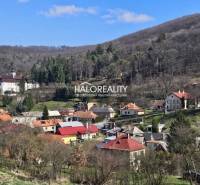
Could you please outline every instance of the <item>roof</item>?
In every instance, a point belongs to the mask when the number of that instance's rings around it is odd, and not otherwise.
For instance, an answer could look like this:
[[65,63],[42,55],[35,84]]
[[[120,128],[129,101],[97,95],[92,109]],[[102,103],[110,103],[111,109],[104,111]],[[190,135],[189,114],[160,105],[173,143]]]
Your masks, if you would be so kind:
[[83,123],[82,123],[78,121],[70,121],[68,122],[61,122],[58,124],[62,127],[74,127],[83,126]]
[[90,111],[78,111],[74,113],[74,116],[78,117],[82,119],[96,119],[97,115]]
[[127,110],[133,110],[138,112],[142,112],[145,111],[134,103],[129,103],[122,108],[120,109],[124,110],[122,109]]
[[74,112],[74,109],[72,108],[71,108],[64,110],[60,110],[59,113],[63,116],[73,116]]
[[180,92],[182,91],[177,91],[179,92],[173,92],[174,95],[181,99],[183,98],[186,99],[192,99],[192,95],[191,94],[184,91]]
[[56,116],[60,116],[62,115],[58,112],[60,111],[55,110],[53,111],[48,111],[49,116],[52,117]]
[[56,126],[58,123],[63,122],[61,120],[57,119],[52,119],[48,120],[37,120],[33,121],[33,127],[43,127]]
[[33,111],[31,112],[23,112],[22,114],[23,116],[34,117],[39,117],[37,118],[42,117],[42,112],[37,111]]
[[73,127],[69,127],[59,128],[58,130],[58,134],[66,136],[69,135],[71,135],[84,134],[88,132],[91,133],[96,133],[98,132],[98,128],[94,125],[90,125],[89,125],[87,130],[87,128],[83,126]]
[[9,114],[5,113],[1,113],[3,114],[0,114],[0,122],[7,122],[12,120],[12,118]]
[[[156,150],[157,149],[160,147],[165,151],[168,151],[168,146],[166,142],[162,141],[157,141],[151,140],[153,141],[149,141],[145,142],[147,143],[147,147],[148,146],[151,148]],[[150,147],[148,144],[152,144],[153,146]]]
[[99,107],[95,105],[93,107],[92,106],[90,110],[94,112],[95,113],[115,113],[114,109],[110,106],[105,106]]
[[145,149],[144,145],[140,143],[134,139],[130,138],[123,136],[125,137],[116,138],[115,140],[109,141],[109,142],[102,145],[101,148],[104,149],[112,150],[129,151],[137,151]]
[[20,75],[7,74],[5,75],[1,75],[0,78],[1,83],[2,82],[6,82],[10,83],[15,82],[19,82],[22,78],[22,76]]
[[154,140],[158,141],[161,141],[165,139],[163,133],[149,133],[148,132],[144,133],[144,135],[145,141],[149,141],[153,140],[156,141]]

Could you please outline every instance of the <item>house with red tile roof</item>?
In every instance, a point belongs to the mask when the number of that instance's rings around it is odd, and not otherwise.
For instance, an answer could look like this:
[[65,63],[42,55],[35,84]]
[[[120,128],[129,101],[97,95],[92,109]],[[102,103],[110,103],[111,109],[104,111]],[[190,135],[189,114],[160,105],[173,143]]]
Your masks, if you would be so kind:
[[183,91],[185,90],[181,91],[180,90],[177,92],[173,92],[168,95],[165,100],[165,113],[173,112],[181,109],[188,109],[188,104],[189,106],[188,101],[191,100],[192,100],[192,95],[190,93]]
[[145,146],[134,139],[129,137],[129,135],[121,135],[123,136],[118,136],[115,140],[111,140],[107,142],[103,143],[99,143],[101,144],[97,145],[97,148],[99,148],[103,151],[110,154],[112,156],[124,156],[122,157],[129,160],[127,162],[132,166],[134,166],[135,165],[137,156],[144,155],[145,153]]
[[57,134],[68,137],[72,136],[76,136],[78,138],[76,139],[81,139],[85,140],[87,139],[91,139],[96,136],[98,132],[98,128],[94,125],[90,124],[92,125],[85,126],[69,127],[58,128]]
[[6,113],[0,113],[0,122],[11,122],[12,120],[12,118],[10,114]]
[[125,116],[140,115],[144,115],[144,110],[140,107],[134,103],[128,103],[128,104],[121,108],[120,110],[120,114],[121,116]]

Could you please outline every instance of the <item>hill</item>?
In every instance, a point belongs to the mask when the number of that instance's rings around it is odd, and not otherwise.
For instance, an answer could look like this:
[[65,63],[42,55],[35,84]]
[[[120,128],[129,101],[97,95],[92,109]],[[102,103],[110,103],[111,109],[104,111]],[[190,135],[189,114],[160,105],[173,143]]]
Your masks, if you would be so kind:
[[[6,46],[0,46],[0,63],[1,65],[0,72],[5,72],[10,70],[13,68],[26,72],[30,70],[34,64],[38,64],[34,69],[37,77],[40,76],[44,80],[40,82],[48,82],[52,72],[49,68],[49,64],[54,65],[51,69],[55,69],[55,63],[60,64],[64,64],[58,69],[67,69],[59,72],[60,74],[65,73],[65,78],[62,78],[65,82],[81,80],[98,79],[108,79],[108,81],[112,81],[116,79],[122,78],[123,83],[132,84],[143,84],[143,86],[153,80],[153,85],[158,77],[160,82],[156,85],[165,86],[165,91],[169,91],[170,82],[172,83],[172,78],[177,82],[181,82],[180,86],[184,86],[187,83],[200,82],[200,70],[200,13],[188,16],[182,17],[157,26],[128,35],[112,41],[95,46],[69,47],[64,46],[55,48],[55,47],[34,46],[28,47],[14,46],[16,47]],[[55,78],[54,77],[50,82],[61,82]],[[44,58],[54,57],[52,61]],[[59,60],[55,59],[59,56]],[[149,89],[148,85],[145,89]],[[48,77],[44,78],[46,74]],[[178,87],[176,83],[176,88]]]

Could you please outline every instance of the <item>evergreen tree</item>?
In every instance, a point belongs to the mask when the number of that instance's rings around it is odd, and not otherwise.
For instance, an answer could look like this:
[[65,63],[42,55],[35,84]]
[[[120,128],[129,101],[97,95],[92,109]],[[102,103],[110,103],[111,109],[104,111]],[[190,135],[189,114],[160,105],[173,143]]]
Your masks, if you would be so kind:
[[43,113],[42,118],[44,120],[48,120],[49,119],[49,115],[47,106],[45,105],[43,109]]
[[34,102],[31,94],[28,94],[25,98],[23,102],[23,104],[25,111],[29,111],[33,108],[34,104]]

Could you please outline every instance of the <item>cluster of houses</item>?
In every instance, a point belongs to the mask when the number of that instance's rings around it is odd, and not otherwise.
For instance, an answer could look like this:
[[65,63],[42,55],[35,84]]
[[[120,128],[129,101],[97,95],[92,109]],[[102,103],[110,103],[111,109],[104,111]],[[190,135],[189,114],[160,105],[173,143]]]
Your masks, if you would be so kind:
[[[0,110],[0,122],[11,122],[11,125],[7,125],[8,128],[0,126],[0,133],[15,128],[20,125],[25,125],[32,128],[37,128],[43,131],[40,137],[50,140],[57,140],[66,144],[74,144],[88,140],[98,138],[99,144],[96,145],[98,149],[112,155],[123,153],[129,161],[130,165],[134,165],[135,158],[136,156],[145,154],[145,150],[148,149],[156,151],[162,151],[167,152],[167,143],[168,133],[164,133],[163,130],[164,125],[160,124],[159,125],[158,133],[152,133],[151,124],[145,132],[138,128],[141,123],[133,124],[130,123],[119,127],[116,123],[111,120],[117,115],[117,112],[111,106],[105,105],[100,105],[97,103],[91,102],[86,105],[80,104],[75,107],[77,108],[72,108],[61,110],[48,111],[48,120],[42,120],[43,114],[42,112],[25,112],[18,116],[11,117],[9,113],[3,110]],[[190,105],[190,101],[193,99],[192,95],[184,91],[177,91],[179,92],[174,92],[168,95],[165,100],[157,100],[153,102],[153,106],[151,108],[154,110],[165,111],[165,113],[173,112],[182,109],[188,109]],[[142,117],[145,113],[144,109],[143,109],[134,103],[128,103],[128,104],[121,106],[118,112],[123,119],[134,117]],[[97,123],[96,121],[99,116],[104,119]]]

